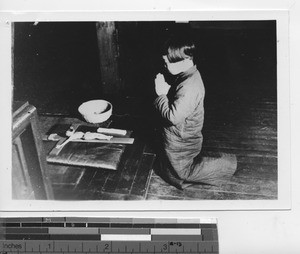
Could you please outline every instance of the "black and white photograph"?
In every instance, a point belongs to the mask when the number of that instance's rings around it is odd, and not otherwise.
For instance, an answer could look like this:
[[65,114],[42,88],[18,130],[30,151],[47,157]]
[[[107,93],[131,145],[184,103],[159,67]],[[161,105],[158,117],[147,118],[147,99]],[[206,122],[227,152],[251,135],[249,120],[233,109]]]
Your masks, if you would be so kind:
[[151,0],[70,1],[0,0],[0,120],[0,252],[32,251],[36,250],[108,252],[207,252],[228,254],[281,253],[290,254],[299,253],[300,205],[299,165],[300,119],[299,67],[300,63],[300,1],[294,0],[209,1]]
[[[59,21],[14,21],[10,23],[11,36],[12,96],[12,160],[11,179],[12,201],[121,201],[121,207],[130,201],[142,201],[162,203],[172,201],[240,201],[277,202],[280,197],[279,189],[282,175],[278,139],[280,89],[278,55],[283,55],[278,46],[281,39],[276,18],[257,19],[193,20],[118,20],[84,21],[73,20]],[[288,179],[290,169],[286,167],[286,175]],[[282,188],[289,190],[289,183]]]

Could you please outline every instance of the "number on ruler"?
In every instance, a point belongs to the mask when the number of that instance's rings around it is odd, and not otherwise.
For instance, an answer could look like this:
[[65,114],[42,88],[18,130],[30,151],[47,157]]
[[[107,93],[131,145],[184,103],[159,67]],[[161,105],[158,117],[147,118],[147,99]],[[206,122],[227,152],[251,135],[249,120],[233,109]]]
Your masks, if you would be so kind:
[[112,251],[112,247],[110,242],[108,241],[104,242],[102,242],[98,243],[98,252],[110,252]]
[[165,244],[163,244],[163,249],[162,247],[163,251],[168,251],[168,246],[165,242]]

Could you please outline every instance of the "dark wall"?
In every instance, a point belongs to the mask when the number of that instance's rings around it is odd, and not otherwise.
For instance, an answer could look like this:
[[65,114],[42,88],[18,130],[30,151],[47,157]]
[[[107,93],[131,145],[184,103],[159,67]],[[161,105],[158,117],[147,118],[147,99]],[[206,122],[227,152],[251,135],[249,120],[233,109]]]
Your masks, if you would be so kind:
[[161,71],[159,49],[161,45],[170,34],[188,34],[194,39],[197,49],[197,53],[195,60],[204,80],[207,92],[216,94],[232,96],[241,96],[253,93],[254,91],[262,95],[271,95],[276,96],[276,25],[275,21],[246,21],[242,22],[222,21],[209,22],[192,22],[189,24],[183,24],[172,22],[131,22],[119,24],[120,34],[120,41],[123,71],[123,78],[132,90],[149,93],[150,80],[153,80],[157,72]]
[[[120,95],[130,97],[149,98],[154,95],[153,80],[157,72],[161,70],[159,49],[163,41],[172,33],[188,33],[193,36],[198,50],[195,60],[205,83],[207,98],[222,98],[229,99],[238,97],[245,98],[252,96],[276,96],[276,21],[208,21],[183,24],[172,22],[116,22],[120,55],[119,61],[120,67],[120,73],[125,89]],[[47,108],[59,111],[61,106],[71,110],[82,101],[103,96],[101,89],[96,31],[94,22],[43,22],[36,25],[32,23],[15,23],[14,56],[14,98],[20,100],[28,100],[39,109]]]
[[84,22],[41,22],[36,25],[26,22],[26,23],[14,23],[14,98],[20,100],[28,100],[34,105],[41,108],[47,105],[56,105],[63,104],[65,100],[69,105],[78,103],[95,95],[101,93],[98,53],[96,32],[94,23]]

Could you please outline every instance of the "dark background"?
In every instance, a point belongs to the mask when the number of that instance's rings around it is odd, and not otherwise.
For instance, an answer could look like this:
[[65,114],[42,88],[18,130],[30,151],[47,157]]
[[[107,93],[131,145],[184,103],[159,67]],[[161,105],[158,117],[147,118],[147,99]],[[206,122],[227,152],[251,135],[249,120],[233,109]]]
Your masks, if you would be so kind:
[[36,24],[29,22],[14,22],[13,55],[13,75],[14,79],[13,96],[14,100],[25,100],[35,106],[40,113],[76,114],[78,105],[84,101],[97,98],[107,98],[112,100],[117,112],[119,103],[124,100],[141,102],[141,107],[131,109],[137,113],[149,109],[154,95],[154,85],[153,81],[157,72],[161,70],[159,50],[163,42],[171,33],[189,33],[195,40],[197,51],[195,61],[202,76],[206,90],[205,107],[212,105],[222,105],[229,101],[235,101],[235,107],[240,100],[249,100],[249,105],[253,99],[277,96],[276,67],[276,21],[201,21],[185,23],[165,22],[116,22],[116,34],[120,55],[118,59],[120,74],[124,89],[119,93],[109,95],[102,93],[99,54],[97,43],[96,27],[94,22],[43,22]]

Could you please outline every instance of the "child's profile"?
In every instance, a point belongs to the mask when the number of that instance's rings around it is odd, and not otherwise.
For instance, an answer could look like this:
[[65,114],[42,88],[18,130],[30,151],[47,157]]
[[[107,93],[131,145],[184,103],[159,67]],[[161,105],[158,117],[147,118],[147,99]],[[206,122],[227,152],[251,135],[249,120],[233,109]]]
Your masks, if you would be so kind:
[[183,189],[191,185],[201,183],[214,184],[219,180],[223,180],[233,175],[236,169],[236,157],[233,155],[223,154],[218,158],[207,158],[200,155],[203,141],[202,130],[204,122],[204,106],[205,88],[200,74],[194,62],[195,46],[192,40],[187,37],[177,36],[169,39],[166,43],[162,54],[162,58],[165,64],[165,68],[173,77],[170,85],[166,82],[163,74],[158,73],[155,79],[155,89],[157,96],[153,104],[163,121],[161,136],[161,143],[159,151],[159,174],[169,183],[179,189]]

